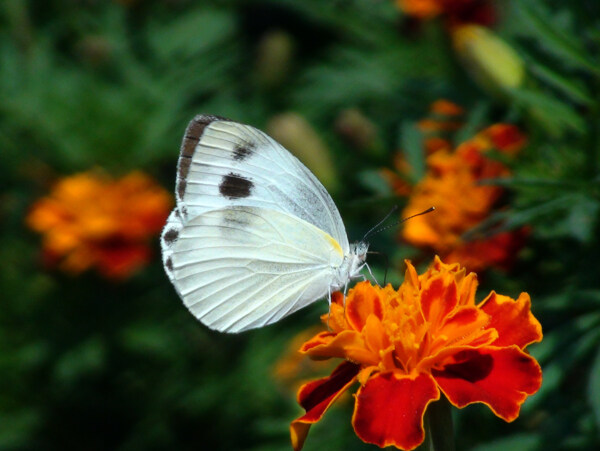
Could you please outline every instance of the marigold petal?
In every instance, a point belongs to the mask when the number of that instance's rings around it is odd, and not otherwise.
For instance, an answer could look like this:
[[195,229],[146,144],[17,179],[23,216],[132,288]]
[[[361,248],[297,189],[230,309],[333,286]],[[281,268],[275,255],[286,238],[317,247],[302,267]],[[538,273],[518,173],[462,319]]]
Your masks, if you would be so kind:
[[404,283],[409,284],[412,288],[417,289],[419,288],[419,277],[414,266],[412,264],[410,260],[405,260],[406,267]]
[[364,339],[369,349],[378,354],[390,346],[390,342],[380,318],[374,315],[370,315],[367,319],[363,332]]
[[333,332],[339,332],[347,328],[347,324],[345,316],[344,296],[340,291],[332,293],[331,302],[329,312],[321,316],[321,321]]
[[517,300],[493,292],[480,304],[480,308],[492,318],[488,327],[496,329],[499,334],[499,338],[492,344],[495,346],[505,346],[516,345],[523,348],[529,344],[541,341],[542,337],[542,330],[541,325],[531,312],[531,301],[528,293],[522,293]]
[[360,366],[347,362],[343,362],[334,370],[330,376],[304,384],[299,390],[297,398],[300,405],[305,409],[306,413],[291,423],[290,430],[292,445],[295,451],[301,450],[311,425],[320,420],[329,407],[356,379]]
[[437,114],[449,116],[455,116],[464,114],[464,109],[459,105],[455,103],[445,99],[440,99],[433,102],[430,107],[430,112]]
[[323,345],[328,345],[333,338],[336,334],[332,332],[325,331],[317,334],[308,340],[300,346],[299,352],[309,354],[311,349],[318,346]]
[[527,140],[517,127],[511,124],[505,124],[499,123],[491,126],[486,130],[495,148],[511,155],[516,153],[526,144]]
[[369,379],[365,386],[361,387],[356,396],[356,402],[352,422],[354,428],[357,434],[363,441],[382,447],[393,445],[404,450],[412,450],[424,441],[423,415],[429,402],[439,399],[440,394],[433,378],[429,375],[424,374],[416,375],[402,375],[396,372],[388,372],[379,374]]
[[432,280],[428,286],[421,292],[421,308],[425,319],[435,327],[442,322],[445,317],[455,308],[458,302],[456,283],[451,279],[448,284],[440,277]]
[[367,346],[363,337],[360,333],[353,330],[346,330],[337,334],[327,333],[323,333],[303,345],[300,351],[312,357],[321,358],[329,358],[334,357],[347,359],[353,362],[368,365],[375,365],[379,362],[378,353],[370,350]]
[[[490,335],[485,328],[490,322],[490,316],[475,307],[464,307],[455,312],[452,316],[446,318],[438,332],[445,340],[444,347],[469,345],[474,347],[491,344]],[[481,342],[481,337],[486,337],[483,342]],[[498,337],[495,333],[493,337]]]
[[353,289],[351,295],[348,296],[346,302],[346,317],[351,327],[360,332],[363,328],[369,315],[374,315],[382,320],[383,314],[380,297],[376,289],[370,283],[365,281],[357,284]]
[[462,351],[454,356],[454,363],[446,364],[443,370],[432,370],[432,374],[438,384],[452,404],[460,408],[473,403],[480,402],[486,404],[499,417],[509,422],[517,418],[519,414],[520,407],[527,397],[540,389],[542,378],[541,368],[535,359],[515,346],[506,348],[497,348],[493,347]]

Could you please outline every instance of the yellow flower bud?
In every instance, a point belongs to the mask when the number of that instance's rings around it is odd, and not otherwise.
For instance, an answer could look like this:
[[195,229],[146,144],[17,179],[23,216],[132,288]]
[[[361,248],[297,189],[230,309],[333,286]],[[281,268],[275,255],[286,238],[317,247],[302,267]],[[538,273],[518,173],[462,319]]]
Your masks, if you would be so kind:
[[295,113],[290,112],[277,115],[271,119],[267,125],[267,133],[289,150],[305,164],[317,177],[330,192],[334,191],[338,186],[338,179],[336,171],[331,159],[330,151],[321,138],[308,122],[301,116]]
[[256,61],[256,74],[258,82],[261,86],[269,88],[277,86],[284,82],[293,65],[294,53],[294,43],[293,39],[288,33],[281,31],[272,31],[263,36],[258,45]]
[[452,32],[453,45],[460,59],[469,73],[480,87],[494,95],[501,95],[510,89],[520,87],[524,80],[525,72],[523,61],[514,49],[487,28],[470,24],[456,27]]

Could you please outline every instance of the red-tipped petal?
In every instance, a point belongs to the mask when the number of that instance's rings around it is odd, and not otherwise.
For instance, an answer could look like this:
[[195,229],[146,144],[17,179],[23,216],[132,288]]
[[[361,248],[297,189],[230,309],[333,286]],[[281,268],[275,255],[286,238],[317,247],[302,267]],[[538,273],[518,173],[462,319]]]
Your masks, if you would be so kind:
[[374,287],[369,282],[362,282],[353,287],[352,294],[347,297],[346,313],[346,317],[351,327],[355,330],[360,332],[363,328],[369,315],[375,315],[381,320],[383,316],[383,311],[380,298]]
[[304,384],[299,390],[298,395],[298,402],[305,409],[306,413],[302,416],[291,423],[290,428],[292,445],[295,451],[301,450],[311,425],[320,420],[323,415],[329,407],[355,380],[360,368],[359,366],[346,362],[342,362],[333,372],[330,376]]
[[413,376],[403,375],[392,372],[375,375],[357,393],[355,409],[352,422],[357,435],[364,441],[382,447],[393,445],[404,450],[412,450],[424,441],[423,416],[427,405],[432,401],[439,399],[439,391],[432,377],[424,374]]
[[531,313],[531,302],[528,293],[522,293],[517,300],[492,292],[481,304],[481,309],[491,317],[488,327],[496,329],[499,334],[499,338],[492,344],[495,346],[505,346],[516,345],[523,348],[529,344],[542,340],[542,329],[540,323]]
[[422,291],[421,296],[421,306],[425,319],[436,326],[440,324],[443,320],[456,306],[458,302],[456,282],[452,281],[445,285],[443,278],[436,278],[431,281],[429,286]]
[[536,360],[515,346],[506,348],[486,348],[461,351],[454,356],[454,363],[446,364],[443,370],[431,370],[435,380],[453,405],[460,408],[472,403],[481,402],[489,406],[498,417],[510,422],[517,418],[519,413],[520,407],[528,395],[535,393],[541,385],[542,377],[541,369]]

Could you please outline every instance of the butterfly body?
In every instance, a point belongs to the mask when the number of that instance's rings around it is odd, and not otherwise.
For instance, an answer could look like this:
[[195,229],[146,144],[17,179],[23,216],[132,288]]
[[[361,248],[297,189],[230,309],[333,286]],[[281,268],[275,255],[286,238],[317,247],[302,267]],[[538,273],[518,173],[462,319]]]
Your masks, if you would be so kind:
[[358,276],[364,264],[368,245],[364,243],[349,244],[341,217],[329,194],[312,173],[284,148],[265,134],[252,127],[214,116],[197,116],[189,125],[184,136],[178,166],[176,189],[176,206],[168,219],[161,237],[163,260],[167,274],[184,303],[196,317],[210,328],[227,332],[238,332],[272,323],[348,284],[351,279]]

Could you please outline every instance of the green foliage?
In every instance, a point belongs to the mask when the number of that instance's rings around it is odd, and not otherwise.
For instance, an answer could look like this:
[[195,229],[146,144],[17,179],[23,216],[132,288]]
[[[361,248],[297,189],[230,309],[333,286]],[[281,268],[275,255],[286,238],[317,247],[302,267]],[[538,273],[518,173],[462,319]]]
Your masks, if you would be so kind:
[[[496,30],[523,58],[528,76],[526,84],[499,100],[482,92],[459,65],[442,19],[416,24],[395,8],[393,1],[254,0],[69,2],[58,0],[6,0],[0,4],[0,287],[0,375],[0,450],[289,449],[288,423],[299,414],[294,391],[273,376],[273,366],[286,352],[288,341],[327,310],[322,302],[271,327],[235,336],[211,333],[188,314],[164,275],[155,245],[153,263],[129,280],[109,283],[92,272],[74,278],[41,265],[40,237],[25,228],[24,219],[31,205],[60,176],[99,167],[116,176],[141,168],[172,189],[180,139],[187,122],[198,112],[222,115],[263,128],[278,113],[292,111],[304,116],[324,141],[341,176],[338,204],[352,240],[360,237],[398,202],[378,175],[380,167],[393,168],[394,154],[402,147],[418,181],[424,170],[421,135],[414,126],[435,99],[449,98],[466,108],[466,124],[455,138],[458,144],[493,122],[517,123],[528,137],[528,146],[513,163],[512,177],[486,181],[509,189],[509,207],[495,213],[481,229],[530,227],[530,236],[514,267],[509,272],[491,271],[482,278],[480,290],[514,295],[527,290],[546,337],[531,350],[544,368],[544,383],[539,393],[525,403],[520,418],[509,426],[478,405],[455,412],[457,450],[587,450],[600,448],[600,288],[598,283],[600,244],[600,5],[593,1],[527,0],[501,2],[503,14]],[[371,449],[356,438],[350,426],[351,404],[350,399],[329,411],[323,421],[312,429],[305,449]],[[345,141],[335,127],[336,118],[346,109],[357,108],[373,123],[387,151],[382,155],[365,152]],[[270,32],[284,32],[292,42],[289,68],[279,81],[261,84],[257,55],[262,38]],[[373,238],[372,248],[390,254],[394,284],[402,278],[402,258],[420,255],[417,250],[397,243],[391,230]],[[382,278],[385,262],[374,257],[374,274]]]

